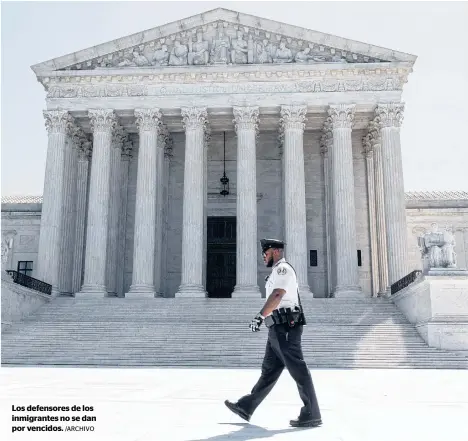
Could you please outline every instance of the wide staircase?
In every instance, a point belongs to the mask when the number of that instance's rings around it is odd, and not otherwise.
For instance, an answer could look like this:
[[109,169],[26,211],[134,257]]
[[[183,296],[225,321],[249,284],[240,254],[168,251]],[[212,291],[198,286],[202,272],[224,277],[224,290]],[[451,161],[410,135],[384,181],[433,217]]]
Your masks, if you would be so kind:
[[[2,365],[33,365],[151,367],[259,368],[263,357],[267,334],[266,327],[256,334],[249,331],[248,324],[264,303],[264,299],[134,299],[112,298],[83,299],[77,298],[55,298],[24,320],[15,324],[2,334]],[[310,368],[427,368],[468,369],[468,355],[429,348],[414,328],[392,302],[382,299],[349,300],[335,299],[304,299],[303,303],[308,322],[303,335],[303,348],[305,358]]]

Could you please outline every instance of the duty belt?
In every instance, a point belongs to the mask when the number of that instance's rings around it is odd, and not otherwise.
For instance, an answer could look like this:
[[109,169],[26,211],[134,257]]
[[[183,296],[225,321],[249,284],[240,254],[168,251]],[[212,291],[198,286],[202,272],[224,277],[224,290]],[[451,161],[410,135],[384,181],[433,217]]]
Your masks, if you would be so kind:
[[294,327],[299,324],[305,324],[305,320],[302,308],[296,307],[294,308],[280,308],[273,311],[272,314],[266,317],[264,322],[266,327],[270,328],[275,325],[285,324],[290,327]]

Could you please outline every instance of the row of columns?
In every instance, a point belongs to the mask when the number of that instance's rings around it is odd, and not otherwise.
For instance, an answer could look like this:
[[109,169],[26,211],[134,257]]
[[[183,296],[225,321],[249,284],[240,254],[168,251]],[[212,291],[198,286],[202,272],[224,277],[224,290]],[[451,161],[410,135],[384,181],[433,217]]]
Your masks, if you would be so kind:
[[[371,255],[372,290],[373,296],[382,295],[388,292],[389,286],[407,274],[407,257],[406,222],[400,138],[400,128],[403,117],[403,104],[399,103],[378,104],[375,112],[376,116],[369,126],[367,135],[363,139],[364,152],[366,159]],[[351,295],[360,292],[356,250],[356,227],[354,197],[354,178],[351,134],[354,120],[355,105],[332,105],[328,111],[328,117],[325,123],[321,151],[324,157],[324,168],[328,263],[329,273],[328,278],[329,292],[338,295],[345,293]]]
[[[49,138],[39,252],[39,278],[52,284],[54,293],[71,294],[78,291],[84,260],[84,278],[80,293],[115,295],[123,289],[125,229],[128,168],[131,146],[113,111],[109,109],[89,110],[93,139],[93,145],[76,126],[68,112],[60,110],[45,112]],[[384,292],[389,285],[406,274],[406,232],[399,128],[401,124],[403,107],[399,104],[384,104],[377,107],[375,120],[371,123],[365,142],[367,161],[371,244],[372,250],[373,292]],[[321,149],[324,159],[329,286],[334,293],[360,293],[356,253],[356,231],[352,145],[351,137],[355,105],[334,105],[329,108]],[[164,217],[159,207],[164,206],[164,180],[168,173],[164,151],[169,134],[162,123],[160,109],[136,109],[135,113],[140,142],[138,161],[132,283],[128,295],[153,296],[161,293],[161,248]],[[176,296],[205,296],[203,257],[205,251],[206,211],[207,144],[209,137],[206,108],[182,108],[182,117],[186,135],[185,156],[181,283]],[[258,295],[257,272],[256,144],[259,113],[258,106],[233,107],[237,141],[237,277],[233,297]],[[301,294],[310,293],[307,272],[307,245],[303,138],[307,106],[289,105],[281,107],[286,257],[296,269]],[[93,155],[91,171],[89,171],[91,150]]]
[[[176,296],[181,297],[201,297],[206,295],[203,279],[203,255],[205,243],[206,217],[206,134],[207,113],[205,108],[189,108],[181,110],[186,134],[185,154],[182,245],[182,266],[181,283]],[[257,280],[258,245],[257,232],[256,147],[258,128],[259,108],[255,106],[234,106],[233,111],[235,128],[237,136],[237,218],[236,284],[232,296],[237,297],[260,296]],[[281,106],[281,121],[284,142],[285,224],[286,257],[296,269],[301,292],[310,293],[307,274],[307,249],[303,137],[306,106]]]

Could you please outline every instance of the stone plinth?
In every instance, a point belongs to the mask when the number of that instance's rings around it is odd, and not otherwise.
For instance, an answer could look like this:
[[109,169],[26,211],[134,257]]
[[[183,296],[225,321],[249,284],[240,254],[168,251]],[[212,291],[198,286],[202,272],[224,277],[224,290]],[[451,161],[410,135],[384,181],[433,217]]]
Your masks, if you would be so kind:
[[468,350],[468,276],[454,276],[452,270],[445,270],[446,275],[441,275],[445,272],[441,269],[434,272],[440,274],[436,276],[428,275],[423,277],[420,282],[411,285],[391,297],[393,301],[415,327],[430,347],[449,350]]

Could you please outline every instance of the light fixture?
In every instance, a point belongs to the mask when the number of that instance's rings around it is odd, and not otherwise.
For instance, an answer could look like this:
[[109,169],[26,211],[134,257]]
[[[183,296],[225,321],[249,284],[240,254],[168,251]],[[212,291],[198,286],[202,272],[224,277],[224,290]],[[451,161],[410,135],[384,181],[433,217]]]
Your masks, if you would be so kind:
[[220,179],[220,181],[222,185],[222,189],[220,192],[221,195],[225,196],[229,195],[229,179],[226,175],[226,155],[225,151],[226,147],[226,134],[227,133],[223,132],[224,140],[224,162],[223,160],[224,166],[224,171],[223,175]]

